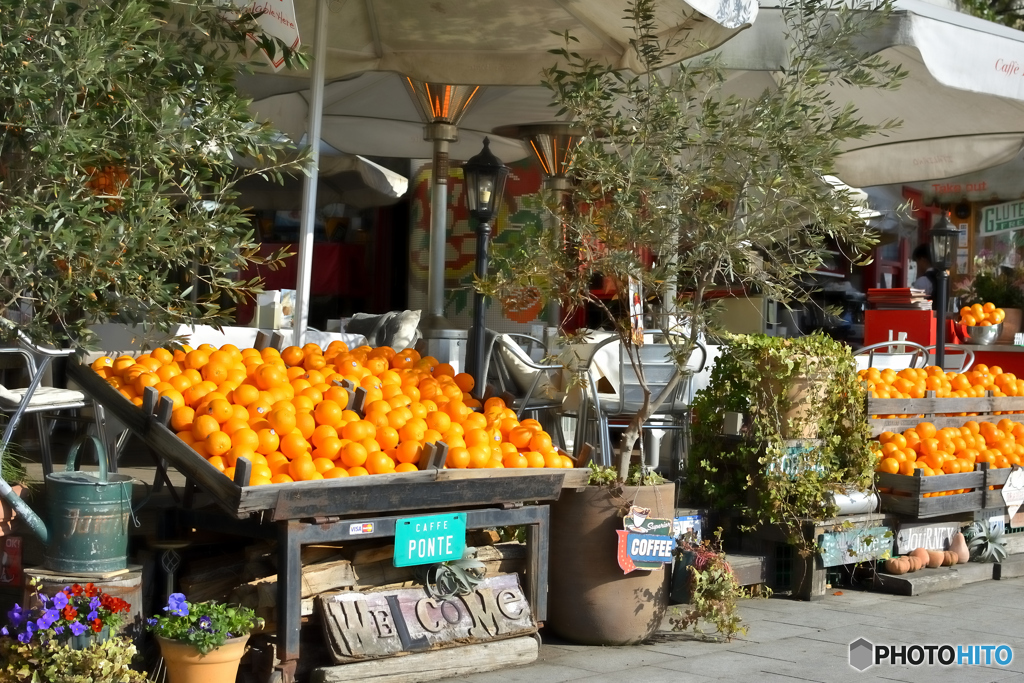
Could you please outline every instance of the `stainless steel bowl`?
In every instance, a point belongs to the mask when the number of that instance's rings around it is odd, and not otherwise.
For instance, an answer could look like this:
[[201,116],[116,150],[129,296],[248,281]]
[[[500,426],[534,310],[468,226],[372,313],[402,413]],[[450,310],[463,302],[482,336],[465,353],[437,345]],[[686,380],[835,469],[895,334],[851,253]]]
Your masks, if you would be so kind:
[[965,344],[982,345],[993,345],[1001,335],[1003,330],[1003,323],[989,326],[967,326],[961,323],[957,324],[959,335]]

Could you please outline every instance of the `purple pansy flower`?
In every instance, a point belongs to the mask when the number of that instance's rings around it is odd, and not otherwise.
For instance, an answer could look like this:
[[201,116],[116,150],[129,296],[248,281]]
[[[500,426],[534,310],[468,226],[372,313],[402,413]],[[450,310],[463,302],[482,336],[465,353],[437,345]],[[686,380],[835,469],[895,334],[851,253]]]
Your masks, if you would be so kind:
[[65,632],[65,627],[63,626],[57,626],[53,629],[57,635],[61,635]]
[[98,618],[98,614],[96,610],[92,610],[94,611],[89,612],[87,616],[87,620],[91,622]]
[[70,628],[74,636],[79,636],[87,631],[87,626],[77,621],[70,624]]
[[95,611],[100,607],[101,603],[99,597],[93,597],[90,601],[89,606],[91,610]]
[[153,627],[157,625],[159,621],[154,617],[152,617],[147,619],[147,624],[149,627]]
[[68,604],[68,600],[66,595],[62,592],[58,592],[52,599],[52,607],[57,610],[62,610]]

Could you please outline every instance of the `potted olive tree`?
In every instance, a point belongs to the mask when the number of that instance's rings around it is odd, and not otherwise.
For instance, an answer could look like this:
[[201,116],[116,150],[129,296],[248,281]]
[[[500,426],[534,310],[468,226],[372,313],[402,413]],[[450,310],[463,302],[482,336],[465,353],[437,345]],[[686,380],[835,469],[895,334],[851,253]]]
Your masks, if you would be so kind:
[[[574,53],[570,36],[560,55],[564,66],[547,70],[545,77],[559,107],[570,114],[582,137],[573,150],[568,173],[575,181],[569,202],[551,202],[562,230],[531,232],[495,258],[496,272],[482,287],[491,296],[503,297],[523,287],[534,287],[568,311],[587,304],[602,309],[615,327],[643,386],[643,401],[621,436],[613,469],[596,473],[589,491],[565,494],[553,508],[550,625],[566,637],[587,642],[634,643],[656,630],[668,596],[665,572],[623,574],[615,562],[613,528],[622,526],[622,510],[646,492],[623,486],[650,482],[630,475],[632,453],[644,424],[681,382],[686,362],[714,316],[712,289],[733,288],[792,303],[809,298],[806,275],[823,266],[830,244],[838,242],[855,260],[875,243],[849,193],[833,191],[821,176],[831,173],[841,143],[871,135],[894,123],[869,124],[843,102],[835,102],[815,86],[837,79],[865,88],[894,87],[901,70],[856,49],[855,36],[882,20],[891,9],[885,4],[869,12],[839,12],[841,2],[794,2],[784,14],[791,39],[791,68],[778,77],[777,87],[749,100],[724,95],[724,74],[713,58],[667,68],[673,45],[656,36],[654,0],[634,0],[626,11],[636,36],[631,45],[644,67],[645,76],[624,74]],[[619,321],[605,300],[592,291],[592,281],[601,278],[616,285],[623,309],[638,305],[646,315],[657,311],[675,335],[667,337],[678,371],[656,394],[644,380],[644,366],[627,321]],[[638,301],[624,301],[630,290],[643,292]],[[601,515],[611,520],[602,527],[591,520]],[[817,32],[828,16],[830,32]],[[623,627],[605,631],[609,619]]]

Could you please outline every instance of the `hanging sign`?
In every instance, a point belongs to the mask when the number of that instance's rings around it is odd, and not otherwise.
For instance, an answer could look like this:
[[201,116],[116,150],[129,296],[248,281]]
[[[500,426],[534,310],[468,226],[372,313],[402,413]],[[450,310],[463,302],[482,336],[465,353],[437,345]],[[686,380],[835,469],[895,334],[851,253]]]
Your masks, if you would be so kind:
[[618,540],[617,558],[620,566],[626,574],[638,569],[647,570],[661,569],[667,563],[672,562],[676,541],[673,535],[673,519],[649,518],[650,509],[633,505],[623,520],[624,530],[617,530]]
[[640,283],[637,279],[630,277],[628,283],[629,316],[631,332],[631,338],[634,345],[638,346],[642,346],[644,341],[643,334],[644,330],[643,323],[643,314],[644,310],[643,303],[642,288]]
[[1007,507],[1008,516],[1012,519],[1024,502],[1024,469],[1014,468],[1009,474],[1006,482],[1001,490],[1002,497]]
[[394,566],[398,567],[437,563],[452,560],[462,559],[465,548],[466,528],[466,513],[450,513],[439,515],[432,515],[401,519],[396,524]]
[[1011,231],[1024,227],[1024,199],[985,207],[982,213],[982,234],[986,236],[1002,232]]
[[[294,50],[300,46],[300,40],[293,0],[234,0],[235,6],[245,12],[260,13],[258,22],[265,33],[280,40]],[[275,71],[279,71],[284,65],[284,58],[279,54],[271,55],[264,50],[265,55]]]

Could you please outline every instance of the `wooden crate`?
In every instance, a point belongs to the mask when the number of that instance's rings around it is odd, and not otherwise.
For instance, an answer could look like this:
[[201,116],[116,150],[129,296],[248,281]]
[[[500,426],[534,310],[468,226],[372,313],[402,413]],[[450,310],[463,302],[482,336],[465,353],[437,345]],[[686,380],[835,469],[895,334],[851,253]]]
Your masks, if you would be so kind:
[[[929,396],[919,399],[885,399],[867,398],[868,423],[873,437],[885,431],[901,432],[923,421],[932,422],[938,428],[962,426],[967,420],[996,421],[1005,416],[1024,418],[1024,397],[1000,397],[990,396],[971,398],[934,398],[934,392],[928,392]],[[894,418],[872,418],[873,415],[908,415],[912,417]]]
[[229,479],[179,438],[166,424],[170,405],[156,409],[162,416],[152,414],[153,407],[139,409],[87,366],[73,361],[68,367],[69,376],[144,441],[157,455],[182,473],[226,511],[238,519],[248,518],[252,513],[267,513],[272,521],[295,519],[387,513],[444,507],[449,508],[556,500],[564,488],[577,488],[587,485],[589,468],[556,469],[427,469],[415,472],[255,486],[246,485],[249,479],[236,472],[236,480]]
[[[881,511],[920,519],[1005,506],[999,490],[989,490],[989,486],[1001,486],[1007,479],[1010,469],[989,469],[987,463],[982,463],[973,472],[925,477],[918,469],[913,476],[878,472],[875,476],[876,486],[889,489],[893,493],[880,493]],[[940,492],[958,489],[969,489],[964,493],[933,497],[923,497],[925,493]]]

